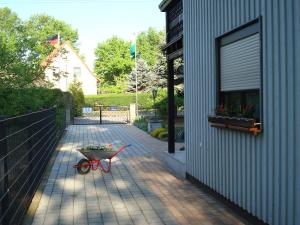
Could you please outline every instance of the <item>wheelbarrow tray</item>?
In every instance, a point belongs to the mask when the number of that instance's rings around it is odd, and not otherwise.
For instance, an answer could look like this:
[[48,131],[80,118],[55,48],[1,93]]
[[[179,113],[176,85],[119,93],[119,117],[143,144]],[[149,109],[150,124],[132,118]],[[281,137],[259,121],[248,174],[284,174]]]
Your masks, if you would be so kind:
[[81,149],[77,150],[87,158],[90,160],[95,160],[108,159],[112,157],[112,156],[117,152],[113,150],[109,151],[93,150]]

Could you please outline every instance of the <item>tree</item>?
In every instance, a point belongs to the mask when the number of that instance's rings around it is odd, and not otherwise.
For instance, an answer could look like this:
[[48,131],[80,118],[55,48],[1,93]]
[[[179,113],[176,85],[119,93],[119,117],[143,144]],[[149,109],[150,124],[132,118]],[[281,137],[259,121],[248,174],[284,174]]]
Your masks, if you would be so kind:
[[0,87],[9,87],[16,88],[29,87],[37,85],[45,85],[44,76],[44,69],[41,65],[42,60],[55,48],[47,43],[47,38],[59,31],[68,40],[75,42],[78,38],[77,31],[74,30],[68,25],[62,21],[57,20],[52,17],[44,15],[39,15],[31,17],[27,22],[24,22],[19,19],[16,13],[12,12],[9,8],[0,8],[0,21],[1,19],[0,28]]
[[158,31],[153,28],[149,28],[148,31],[140,33],[137,38],[137,51],[150,67],[151,68],[153,68],[156,63],[157,63],[158,55],[161,51],[161,46],[165,39],[165,32],[163,31]]
[[43,14],[39,15],[35,15],[30,17],[28,21],[25,22],[25,28],[28,36],[33,43],[35,43],[33,47],[33,51],[37,52],[42,60],[43,59],[50,54],[49,53],[53,51],[54,47],[48,44],[48,38],[54,35],[59,34],[63,42],[64,41],[70,41],[70,42],[76,50],[77,48],[78,34],[77,30],[73,29],[70,25],[64,22],[65,21],[58,20],[51,16]]
[[0,8],[0,21],[1,19],[0,28],[0,87],[4,87],[6,88],[10,87],[14,88],[19,87],[32,86],[34,82],[41,77],[42,71],[38,58],[34,51],[32,51],[33,44],[29,39],[26,34],[26,30],[24,26],[22,21],[18,18],[17,14],[13,12],[8,8]]
[[137,76],[138,91],[144,91],[149,90],[150,86],[151,80],[154,80],[154,75],[145,61],[146,60],[141,59],[137,59],[137,64],[135,69],[133,69],[129,76],[128,88],[129,86],[129,91],[135,91],[136,85],[136,74]]
[[108,83],[114,85],[117,83],[117,78],[125,78],[131,71],[135,62],[130,58],[129,47],[130,49],[130,43],[119,38],[115,36],[103,43],[99,43],[95,51],[96,60],[95,61],[95,67],[94,71],[103,82]]
[[153,71],[155,75],[153,82],[152,80],[153,85],[157,88],[163,88],[167,86],[167,63],[166,56],[161,52],[160,52],[157,57],[157,61],[153,69]]
[[70,84],[69,88],[69,92],[72,94],[73,98],[73,115],[76,116],[81,116],[82,114],[82,107],[83,107],[85,103],[84,94],[81,85],[81,83],[79,82],[74,81],[74,82]]

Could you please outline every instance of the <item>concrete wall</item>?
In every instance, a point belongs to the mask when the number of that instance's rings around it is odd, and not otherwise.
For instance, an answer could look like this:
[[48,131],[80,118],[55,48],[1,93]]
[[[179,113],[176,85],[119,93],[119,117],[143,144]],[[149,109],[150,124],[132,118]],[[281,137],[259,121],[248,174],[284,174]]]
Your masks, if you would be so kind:
[[[270,224],[300,224],[300,108],[300,0],[183,0],[184,14],[185,110],[185,125],[187,160],[187,172],[210,187],[257,217]],[[215,41],[216,37],[262,15],[263,46],[263,133],[258,136],[254,136],[250,134],[210,127],[206,116],[212,114],[216,104],[216,96]]]

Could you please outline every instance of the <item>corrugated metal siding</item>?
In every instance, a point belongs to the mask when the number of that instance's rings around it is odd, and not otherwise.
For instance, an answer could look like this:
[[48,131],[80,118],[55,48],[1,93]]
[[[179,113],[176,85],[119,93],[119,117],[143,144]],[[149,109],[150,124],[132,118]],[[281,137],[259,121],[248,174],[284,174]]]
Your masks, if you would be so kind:
[[229,44],[220,48],[220,57],[221,79],[221,91],[247,90],[252,89],[260,89],[260,34],[255,34],[248,37]]
[[[184,50],[185,72],[185,125],[187,157],[187,172],[264,221],[273,224],[300,224],[300,145],[299,135],[300,127],[300,56],[300,31],[299,0],[198,0],[184,0]],[[236,27],[256,18],[262,15],[263,39],[263,133],[258,136],[210,127],[206,116],[212,114],[215,106],[215,78],[215,59],[214,38]]]

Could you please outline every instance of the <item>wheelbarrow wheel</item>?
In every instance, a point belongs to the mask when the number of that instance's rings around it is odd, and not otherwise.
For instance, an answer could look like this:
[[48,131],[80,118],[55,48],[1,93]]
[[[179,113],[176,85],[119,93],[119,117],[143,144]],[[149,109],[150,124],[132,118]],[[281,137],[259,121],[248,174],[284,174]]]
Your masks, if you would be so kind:
[[83,175],[89,173],[89,172],[91,168],[91,166],[88,160],[86,159],[81,159],[78,163],[77,169],[78,173]]

